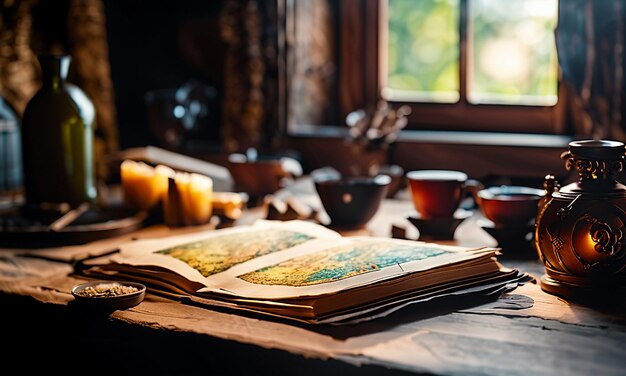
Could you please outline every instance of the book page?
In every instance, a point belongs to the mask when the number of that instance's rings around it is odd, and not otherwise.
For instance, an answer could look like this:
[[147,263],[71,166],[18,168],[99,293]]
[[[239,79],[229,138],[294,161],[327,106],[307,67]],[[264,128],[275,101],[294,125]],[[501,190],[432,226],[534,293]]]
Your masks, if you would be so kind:
[[221,283],[221,279],[210,278],[223,273],[236,266],[266,255],[302,246],[323,239],[340,239],[341,235],[322,226],[303,221],[273,221],[259,220],[253,225],[166,238],[143,240],[123,244],[120,248],[120,254],[110,258],[115,263],[136,266],[157,266],[171,271],[191,281],[197,282],[209,287],[215,287],[217,283]]

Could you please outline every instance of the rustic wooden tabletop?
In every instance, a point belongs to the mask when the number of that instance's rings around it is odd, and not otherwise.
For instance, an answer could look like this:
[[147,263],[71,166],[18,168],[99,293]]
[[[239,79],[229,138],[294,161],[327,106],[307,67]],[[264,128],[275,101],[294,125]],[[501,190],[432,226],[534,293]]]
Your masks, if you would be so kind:
[[[191,374],[203,369],[217,374],[269,373],[317,374],[321,372],[364,374],[513,375],[623,375],[626,368],[626,296],[615,296],[615,301],[600,308],[578,305],[543,292],[539,284],[530,282],[496,299],[475,300],[451,299],[406,308],[384,318],[349,327],[309,327],[203,308],[150,294],[138,306],[104,315],[86,314],[73,308],[70,288],[84,280],[72,274],[77,261],[90,256],[109,253],[121,242],[136,237],[158,237],[177,232],[207,230],[200,228],[169,229],[162,226],[154,226],[129,235],[83,245],[37,250],[0,249],[0,299],[2,303],[3,343],[10,346],[2,365],[14,363],[26,370],[36,367],[57,368],[68,373],[93,365],[95,370],[123,373],[144,369],[153,374]],[[403,191],[396,198],[385,200],[376,216],[361,230],[344,232],[345,236],[362,235],[390,236],[392,224],[405,230],[408,238],[420,235],[405,219],[413,207]],[[460,225],[449,244],[495,246],[496,242],[478,224],[481,215],[477,213]],[[528,272],[538,278],[544,273],[530,246],[527,254],[510,256],[504,248],[501,264]],[[239,223],[245,223],[264,216],[263,208],[256,208],[245,213]],[[295,194],[305,202],[320,207],[316,196],[296,189]]]

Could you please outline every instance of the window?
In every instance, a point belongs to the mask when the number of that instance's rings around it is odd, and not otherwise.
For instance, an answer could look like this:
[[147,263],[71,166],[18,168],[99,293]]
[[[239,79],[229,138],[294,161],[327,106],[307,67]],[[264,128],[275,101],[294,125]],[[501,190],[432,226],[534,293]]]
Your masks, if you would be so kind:
[[460,84],[460,69],[466,70],[467,88],[464,96],[470,104],[497,104],[551,106],[557,103],[557,65],[554,32],[556,17],[556,0],[531,0],[504,2],[500,0],[469,0],[467,25],[468,59],[464,67],[460,63],[460,0],[388,0],[386,16],[381,26],[384,30],[380,57],[381,61],[382,98],[389,100],[403,100],[411,102],[456,103],[461,99]]
[[287,0],[287,66],[291,116],[290,127],[308,125],[343,125],[346,114],[356,109],[374,105],[380,100],[401,104],[409,104],[413,109],[409,121],[409,129],[441,130],[469,130],[534,133],[565,133],[564,100],[559,101],[559,72],[555,42],[555,29],[557,24],[558,0],[338,0]]
[[414,104],[414,123],[420,123],[420,127],[466,129],[503,130],[552,132],[560,126],[556,106],[558,97],[558,65],[554,32],[557,20],[557,0],[530,0],[512,1],[490,0],[384,0],[379,2],[378,69],[378,87],[380,98],[388,101]]
[[460,33],[459,0],[438,1],[434,0],[417,1],[405,0],[388,0],[386,8],[381,14],[381,47],[379,56],[381,65],[380,73],[382,97],[387,100],[396,101],[442,103],[457,103],[460,98],[459,51]]
[[470,103],[552,106],[557,103],[558,64],[554,31],[556,27],[557,13],[557,0],[531,0],[502,2],[498,0],[471,0],[469,9],[470,23],[469,33],[468,90],[467,96]]

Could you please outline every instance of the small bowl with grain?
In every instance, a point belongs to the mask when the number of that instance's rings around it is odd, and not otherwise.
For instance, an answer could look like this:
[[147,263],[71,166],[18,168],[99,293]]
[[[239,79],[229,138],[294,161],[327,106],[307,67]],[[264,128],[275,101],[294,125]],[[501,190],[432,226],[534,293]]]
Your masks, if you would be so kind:
[[125,309],[132,307],[140,303],[144,299],[146,291],[146,286],[140,283],[133,282],[100,280],[89,282],[77,285],[72,288],[71,293],[74,296],[76,305],[84,308],[111,311]]

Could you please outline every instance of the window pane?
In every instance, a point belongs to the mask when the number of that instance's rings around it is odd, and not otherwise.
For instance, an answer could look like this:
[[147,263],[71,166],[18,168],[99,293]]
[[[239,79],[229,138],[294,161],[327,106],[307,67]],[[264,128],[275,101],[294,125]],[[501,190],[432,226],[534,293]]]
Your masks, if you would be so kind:
[[468,101],[475,104],[482,103],[551,106],[557,102],[557,77],[558,67],[554,35],[557,15],[557,0],[533,0],[513,1],[491,0],[469,0],[470,28],[470,38],[468,88]]
[[387,53],[382,55],[382,77],[387,80],[383,83],[382,97],[387,100],[451,103],[459,101],[459,0],[388,0],[387,13],[387,42],[382,41],[383,48],[387,47]]

